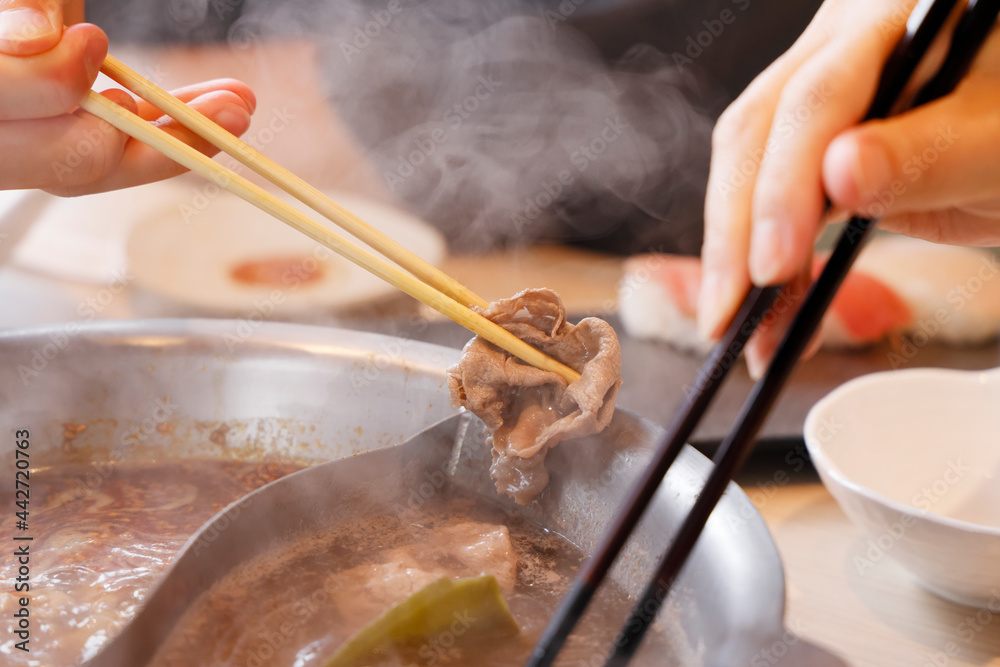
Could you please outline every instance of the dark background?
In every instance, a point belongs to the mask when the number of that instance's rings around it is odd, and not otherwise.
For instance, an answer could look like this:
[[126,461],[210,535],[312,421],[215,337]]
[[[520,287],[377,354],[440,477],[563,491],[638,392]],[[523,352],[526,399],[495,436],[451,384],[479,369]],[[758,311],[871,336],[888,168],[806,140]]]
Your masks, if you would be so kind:
[[[526,3],[476,2],[458,6],[432,0],[399,0],[414,15],[450,16],[460,12],[481,24],[501,19],[511,11],[541,14],[572,28],[611,67],[679,66],[685,70],[682,83],[671,80],[668,85],[680,86],[695,112],[713,121],[753,78],[788,47],[803,30],[820,4],[820,0],[532,0]],[[699,253],[703,205],[710,150],[707,127],[694,130],[683,146],[682,167],[647,176],[639,185],[646,206],[638,206],[599,188],[575,186],[562,194],[549,221],[524,242],[557,241],[611,252],[632,253],[655,249],[683,254]],[[294,0],[279,3],[272,0],[117,0],[87,3],[87,19],[106,29],[113,42],[150,44],[222,42],[246,37],[237,33],[247,30],[247,17],[280,12],[297,33],[322,37],[338,7],[351,5],[364,11],[385,7],[385,2]],[[460,202],[432,209],[420,208],[420,188],[400,196],[414,211],[445,231],[455,250],[480,250],[521,241],[512,234],[489,234],[470,239],[460,233],[471,204]],[[362,145],[372,148],[371,157],[379,168],[391,167],[389,157],[375,149],[394,128],[418,119],[411,108],[388,112],[382,125],[371,121],[370,113],[341,111]],[[342,67],[343,61],[330,55],[328,69]],[[655,111],[638,123],[657,123]],[[736,16],[732,23],[722,26],[721,19]],[[331,92],[331,102],[340,106],[338,97]],[[641,65],[633,56],[642,52]]]

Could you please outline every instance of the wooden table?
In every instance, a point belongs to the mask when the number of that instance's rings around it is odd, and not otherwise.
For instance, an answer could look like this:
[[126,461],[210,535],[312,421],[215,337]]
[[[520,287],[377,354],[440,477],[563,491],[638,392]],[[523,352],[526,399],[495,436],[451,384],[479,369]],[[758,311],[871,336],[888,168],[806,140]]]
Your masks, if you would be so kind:
[[[786,625],[802,637],[840,656],[853,667],[1000,667],[1000,613],[961,607],[923,590],[908,573],[889,557],[872,550],[867,538],[849,520],[809,468],[797,472],[796,453],[752,461],[739,480],[764,517],[777,544],[786,570],[787,600]],[[1000,608],[1000,590],[993,607]]]

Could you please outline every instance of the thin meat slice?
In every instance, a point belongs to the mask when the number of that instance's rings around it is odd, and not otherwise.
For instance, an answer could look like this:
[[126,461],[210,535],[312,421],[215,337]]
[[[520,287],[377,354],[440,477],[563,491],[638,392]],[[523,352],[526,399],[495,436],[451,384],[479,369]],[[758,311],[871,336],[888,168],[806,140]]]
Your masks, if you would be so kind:
[[561,299],[553,290],[530,288],[510,298],[496,301],[479,311],[486,317],[535,347],[581,373],[581,380],[570,384],[554,373],[529,366],[478,336],[467,344],[459,363],[448,371],[450,391],[454,405],[465,407],[482,419],[492,433],[493,459],[491,474],[500,493],[510,495],[520,504],[528,504],[546,487],[549,477],[543,462],[547,451],[561,441],[586,436],[603,430],[611,420],[621,380],[620,348],[613,327],[599,318],[586,318],[576,325],[568,323]]
[[483,574],[490,574],[496,578],[502,592],[509,595],[513,591],[517,576],[516,555],[506,526],[466,521],[435,530],[436,540],[432,542],[416,542],[398,550],[442,577],[446,575],[456,578],[474,577]]
[[349,632],[353,633],[393,606],[441,577],[464,578],[488,574],[495,576],[504,596],[513,592],[517,576],[516,557],[507,526],[465,521],[435,530],[435,539],[430,541],[415,540],[412,544],[389,549],[380,554],[376,561],[331,574],[323,589],[333,592],[333,600],[344,619]]

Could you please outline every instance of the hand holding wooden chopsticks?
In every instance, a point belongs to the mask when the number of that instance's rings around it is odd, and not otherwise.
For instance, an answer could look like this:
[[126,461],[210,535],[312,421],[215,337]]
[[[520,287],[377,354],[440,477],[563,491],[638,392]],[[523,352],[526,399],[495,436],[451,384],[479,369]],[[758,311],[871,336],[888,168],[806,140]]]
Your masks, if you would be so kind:
[[[753,441],[794,366],[808,344],[846,274],[875,226],[875,220],[858,216],[851,218],[824,270],[809,291],[802,306],[782,340],[772,362],[745,403],[735,425],[714,456],[715,466],[697,500],[673,537],[669,548],[610,650],[606,666],[619,667],[629,663],[671,589],[722,494],[751,451]],[[707,409],[715,393],[777,294],[778,287],[753,288],[723,337],[700,370],[692,391],[679,407],[658,450],[590,558],[585,563],[527,663],[531,667],[551,665],[652,498],[667,471]],[[907,25],[907,31],[884,68],[880,84],[866,119],[887,116],[956,4],[956,0],[935,0],[918,5]],[[936,75],[920,91],[912,104],[919,104],[941,97],[955,87],[996,22],[1000,9],[1000,0],[971,0],[953,33],[949,53]]]
[[163,111],[197,134],[299,199],[397,263],[399,267],[357,246],[278,198],[92,90],[81,103],[81,108],[101,118],[123,132],[161,152],[191,170],[207,178],[365,269],[527,363],[558,374],[569,383],[580,379],[577,372],[529,345],[468,307],[486,305],[486,301],[394,241],[341,207],[317,190],[264,156],[196,111],[109,56],[101,69],[107,75]]

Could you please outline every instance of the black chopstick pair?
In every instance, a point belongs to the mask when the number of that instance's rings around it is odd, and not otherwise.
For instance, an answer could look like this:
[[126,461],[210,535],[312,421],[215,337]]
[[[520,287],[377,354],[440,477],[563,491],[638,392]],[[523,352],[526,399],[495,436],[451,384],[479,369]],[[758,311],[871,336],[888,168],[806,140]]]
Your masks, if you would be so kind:
[[[736,420],[736,424],[716,453],[711,474],[614,643],[605,667],[622,667],[631,660],[694,547],[708,519],[728,485],[749,454],[757,434],[791,372],[810,341],[841,283],[875,227],[876,219],[854,215],[847,224],[827,264],[810,289],[763,377],[756,383]],[[731,326],[700,369],[693,387],[677,410],[657,451],[593,554],[587,559],[525,666],[544,667],[551,665],[634,529],[669,468],[709,406],[714,395],[779,292],[779,287],[755,287],[750,291]],[[933,0],[918,3],[907,24],[907,30],[889,58],[865,120],[886,117],[897,104],[918,64],[945,26],[958,0]],[[970,0],[953,32],[948,54],[937,72],[905,108],[928,102],[950,92],[964,76],[1000,14],[1000,0]]]

